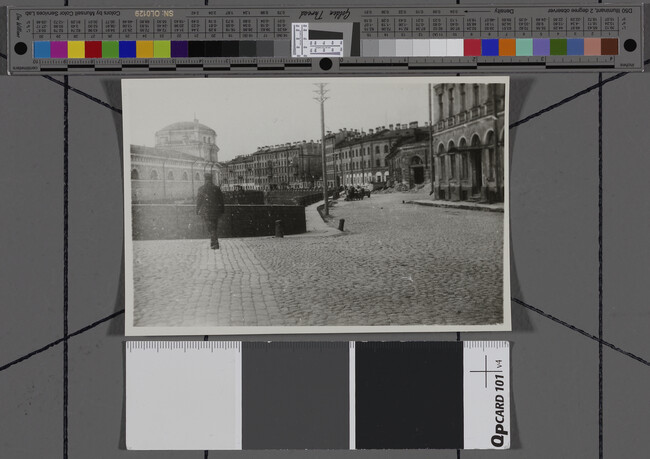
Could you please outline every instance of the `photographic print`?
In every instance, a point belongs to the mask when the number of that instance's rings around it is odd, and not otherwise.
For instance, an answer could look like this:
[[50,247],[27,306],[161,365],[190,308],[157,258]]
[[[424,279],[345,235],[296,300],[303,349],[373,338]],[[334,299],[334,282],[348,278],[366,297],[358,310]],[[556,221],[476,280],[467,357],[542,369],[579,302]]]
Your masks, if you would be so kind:
[[508,215],[508,113],[509,81],[507,77],[360,77],[354,78],[227,78],[123,80],[126,335],[150,335],[470,331],[510,330],[510,299]]

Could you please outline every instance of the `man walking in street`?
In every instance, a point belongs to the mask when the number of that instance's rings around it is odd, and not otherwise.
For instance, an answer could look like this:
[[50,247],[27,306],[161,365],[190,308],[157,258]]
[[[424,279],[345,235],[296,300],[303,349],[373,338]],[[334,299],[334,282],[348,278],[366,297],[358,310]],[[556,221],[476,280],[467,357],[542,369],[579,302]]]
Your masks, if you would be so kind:
[[213,183],[213,176],[210,172],[205,174],[205,183],[199,189],[197,195],[196,211],[197,215],[201,216],[205,222],[210,236],[212,249],[219,249],[218,237],[217,236],[218,221],[224,212],[224,197],[220,188]]

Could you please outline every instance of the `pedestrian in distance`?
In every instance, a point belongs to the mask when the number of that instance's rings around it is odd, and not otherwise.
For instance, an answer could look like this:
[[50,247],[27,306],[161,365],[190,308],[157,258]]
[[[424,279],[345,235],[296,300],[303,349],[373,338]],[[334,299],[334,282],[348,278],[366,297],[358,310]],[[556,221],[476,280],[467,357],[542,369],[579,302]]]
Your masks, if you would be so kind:
[[353,186],[350,186],[348,190],[348,192],[347,196],[349,201],[352,201],[356,199],[355,192],[355,190]]
[[211,249],[219,249],[219,244],[217,235],[218,223],[219,219],[223,215],[225,207],[224,202],[224,197],[219,186],[213,184],[213,176],[210,172],[205,174],[205,183],[199,189],[197,194],[196,211],[197,215],[202,217],[207,227],[210,237]]

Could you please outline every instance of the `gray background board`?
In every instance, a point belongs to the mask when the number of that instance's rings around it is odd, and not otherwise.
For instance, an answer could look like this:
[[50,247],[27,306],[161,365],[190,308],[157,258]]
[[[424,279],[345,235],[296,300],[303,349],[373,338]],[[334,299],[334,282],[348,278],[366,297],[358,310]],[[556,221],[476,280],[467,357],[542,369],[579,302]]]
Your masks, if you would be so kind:
[[[600,95],[597,88],[510,130],[513,333],[460,333],[460,339],[504,339],[512,342],[513,449],[506,452],[461,451],[461,458],[641,457],[650,450],[648,400],[650,347],[647,296],[650,267],[648,183],[650,133],[648,129],[650,85],[647,74],[630,74],[605,84]],[[87,95],[120,110],[119,78],[112,77],[70,77],[69,84],[84,94],[69,90],[68,174],[69,179],[68,320],[70,334],[113,314],[117,316],[69,339],[67,351],[62,340],[64,317],[64,87],[41,77],[5,77],[0,77],[0,146],[4,166],[0,171],[0,203],[3,219],[0,241],[0,457],[15,458],[205,458],[204,452],[128,452],[124,450],[123,284],[121,158],[121,117],[117,112],[90,99]],[[598,83],[598,74],[517,74],[511,79],[511,122],[516,122]],[[456,451],[348,452],[344,451],[209,452],[208,458],[223,458],[456,458]],[[363,339],[457,339],[456,334],[364,335]],[[349,336],[281,336],[274,340],[335,340],[360,338]],[[110,6],[118,2],[91,0],[71,4]],[[602,348],[602,366],[597,338],[601,330],[606,343]],[[385,0],[362,0],[354,4],[391,4]],[[8,363],[40,350],[36,355],[7,367]],[[39,5],[63,5],[62,1],[40,0]],[[610,348],[608,343],[634,355],[626,355]],[[599,371],[602,367],[602,391],[599,395]],[[67,373],[68,392],[64,395],[64,377]],[[156,4],[150,0],[137,2],[143,6]],[[602,158],[602,176],[599,180],[599,162]],[[34,4],[15,0],[13,4]]]

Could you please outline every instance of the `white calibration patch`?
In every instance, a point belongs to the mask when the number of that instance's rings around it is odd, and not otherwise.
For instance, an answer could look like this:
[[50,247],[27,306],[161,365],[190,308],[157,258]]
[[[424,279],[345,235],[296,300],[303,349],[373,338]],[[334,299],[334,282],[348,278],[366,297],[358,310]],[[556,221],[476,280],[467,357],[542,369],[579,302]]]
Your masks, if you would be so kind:
[[310,39],[309,28],[309,23],[292,23],[292,57],[296,58],[313,57],[344,57],[344,39],[330,39],[324,38]]
[[505,341],[484,341],[476,342],[468,341],[464,343],[463,355],[464,425],[464,449],[508,449],[510,445],[510,386],[509,343]]

